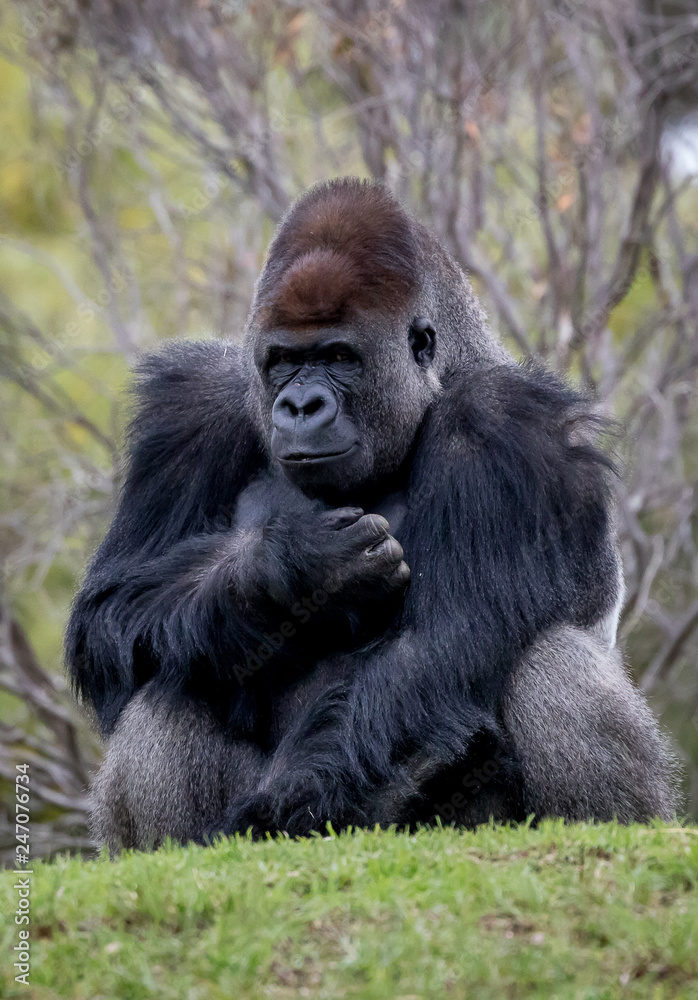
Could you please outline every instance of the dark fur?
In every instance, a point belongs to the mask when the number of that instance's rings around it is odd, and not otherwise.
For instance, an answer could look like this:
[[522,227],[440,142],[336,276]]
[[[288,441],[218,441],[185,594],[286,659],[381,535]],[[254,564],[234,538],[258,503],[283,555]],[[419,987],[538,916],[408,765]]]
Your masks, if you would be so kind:
[[[145,361],[140,371],[138,412],[132,428],[129,469],[117,515],[75,603],[67,638],[68,659],[77,690],[96,710],[105,735],[114,734],[95,794],[97,835],[112,845],[150,846],[166,835],[201,838],[215,830],[282,829],[301,834],[324,826],[457,818],[465,822],[524,817],[529,812],[630,819],[672,814],[674,763],[621,665],[592,634],[617,603],[619,586],[612,515],[612,473],[609,461],[588,442],[589,408],[578,394],[536,366],[517,366],[490,341],[466,283],[456,295],[447,265],[438,265],[446,291],[435,299],[436,279],[416,276],[444,251],[425,254],[425,235],[378,189],[354,184],[316,190],[294,210],[277,237],[258,288],[246,348],[214,342],[174,345]],[[316,528],[327,504],[307,497],[279,477],[268,452],[265,410],[250,359],[264,329],[281,320],[303,324],[368,306],[380,313],[379,291],[395,314],[409,315],[423,295],[442,338],[433,380],[414,389],[425,413],[410,447],[404,486],[407,510],[399,535],[412,578],[404,599],[334,589],[327,583],[328,547]],[[197,768],[217,767],[227,788],[210,791],[184,832],[175,817],[184,806],[181,791],[161,805],[162,820],[146,817],[147,783],[126,764],[148,738],[150,762],[164,746],[161,776],[187,774],[190,788]],[[576,773],[568,774],[564,731],[548,739],[557,706],[571,706],[578,731],[591,734]],[[607,732],[586,719],[588,694],[597,690],[605,676],[619,701],[607,700]],[[471,770],[493,760],[494,773],[472,800],[452,802]],[[344,254],[348,264],[336,301],[313,281]],[[175,761],[181,728],[203,734],[199,748]],[[126,835],[113,817],[125,808],[140,815],[131,825],[149,833]],[[597,794],[595,766],[616,754],[618,762]],[[266,637],[291,621],[295,632],[272,650]],[[572,807],[565,791],[567,780],[583,788],[582,807]],[[374,425],[381,389],[373,387],[364,423]],[[270,651],[261,668],[250,668],[250,651]],[[262,762],[241,778],[240,754]],[[539,716],[529,692],[538,689],[548,698]],[[306,622],[297,609],[320,590]]]

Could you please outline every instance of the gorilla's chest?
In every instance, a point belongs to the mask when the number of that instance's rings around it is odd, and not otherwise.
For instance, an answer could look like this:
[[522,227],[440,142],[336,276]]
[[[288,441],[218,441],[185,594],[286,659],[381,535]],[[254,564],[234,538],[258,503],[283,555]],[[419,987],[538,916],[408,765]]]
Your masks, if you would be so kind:
[[371,512],[376,513],[386,518],[390,526],[390,531],[392,535],[400,540],[399,536],[401,528],[407,513],[407,497],[404,490],[398,490],[389,494],[372,507]]

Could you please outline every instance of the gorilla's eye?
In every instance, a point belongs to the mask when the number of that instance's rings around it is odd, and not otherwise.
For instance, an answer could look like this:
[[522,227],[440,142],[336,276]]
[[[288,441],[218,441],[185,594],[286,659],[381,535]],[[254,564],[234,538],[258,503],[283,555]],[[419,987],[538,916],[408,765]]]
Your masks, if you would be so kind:
[[344,349],[338,349],[333,352],[332,360],[335,362],[340,363],[348,362],[352,360],[350,353]]
[[268,369],[272,372],[278,369],[287,369],[291,367],[297,366],[298,363],[292,352],[285,350],[274,354],[270,359]]

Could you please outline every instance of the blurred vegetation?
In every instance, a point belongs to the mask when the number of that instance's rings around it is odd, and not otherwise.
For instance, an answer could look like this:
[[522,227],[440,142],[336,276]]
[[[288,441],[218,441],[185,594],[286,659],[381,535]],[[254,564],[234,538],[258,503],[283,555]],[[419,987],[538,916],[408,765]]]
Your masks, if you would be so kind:
[[315,181],[347,173],[380,178],[441,238],[470,274],[497,331],[519,357],[532,353],[586,385],[622,424],[627,490],[620,517],[629,593],[621,627],[630,663],[686,759],[689,810],[698,816],[698,558],[696,547],[698,460],[698,187],[695,182],[696,156],[679,170],[677,144],[694,134],[698,97],[698,18],[690,1],[438,0],[428,5],[333,2],[295,4],[230,0],[0,0],[0,559],[0,776],[11,777],[19,760],[34,764],[35,853],[85,847],[84,786],[100,752],[84,715],[71,702],[62,671],[61,638],[72,595],[113,511],[127,410],[128,370],[138,353],[165,337],[241,336],[254,281],[274,226],[294,196]]

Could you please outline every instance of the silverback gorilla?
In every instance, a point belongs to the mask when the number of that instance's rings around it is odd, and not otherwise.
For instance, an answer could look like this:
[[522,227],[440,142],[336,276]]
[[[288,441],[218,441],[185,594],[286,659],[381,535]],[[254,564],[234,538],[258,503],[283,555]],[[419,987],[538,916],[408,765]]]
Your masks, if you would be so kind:
[[222,341],[171,344],[140,367],[139,406],[131,429],[129,466],[116,516],[76,600],[67,634],[67,656],[76,690],[95,710],[108,747],[92,793],[95,836],[111,847],[153,848],[166,837],[205,842],[218,833],[284,831],[294,836],[345,825],[412,824],[443,819],[467,825],[535,816],[635,820],[674,814],[676,764],[642,698],[628,680],[614,642],[622,585],[614,531],[612,465],[592,444],[590,405],[569,387],[535,365],[518,365],[494,339],[464,274],[433,237],[407,215],[383,187],[349,179],[315,187],[283,219],[258,282],[242,348]]

